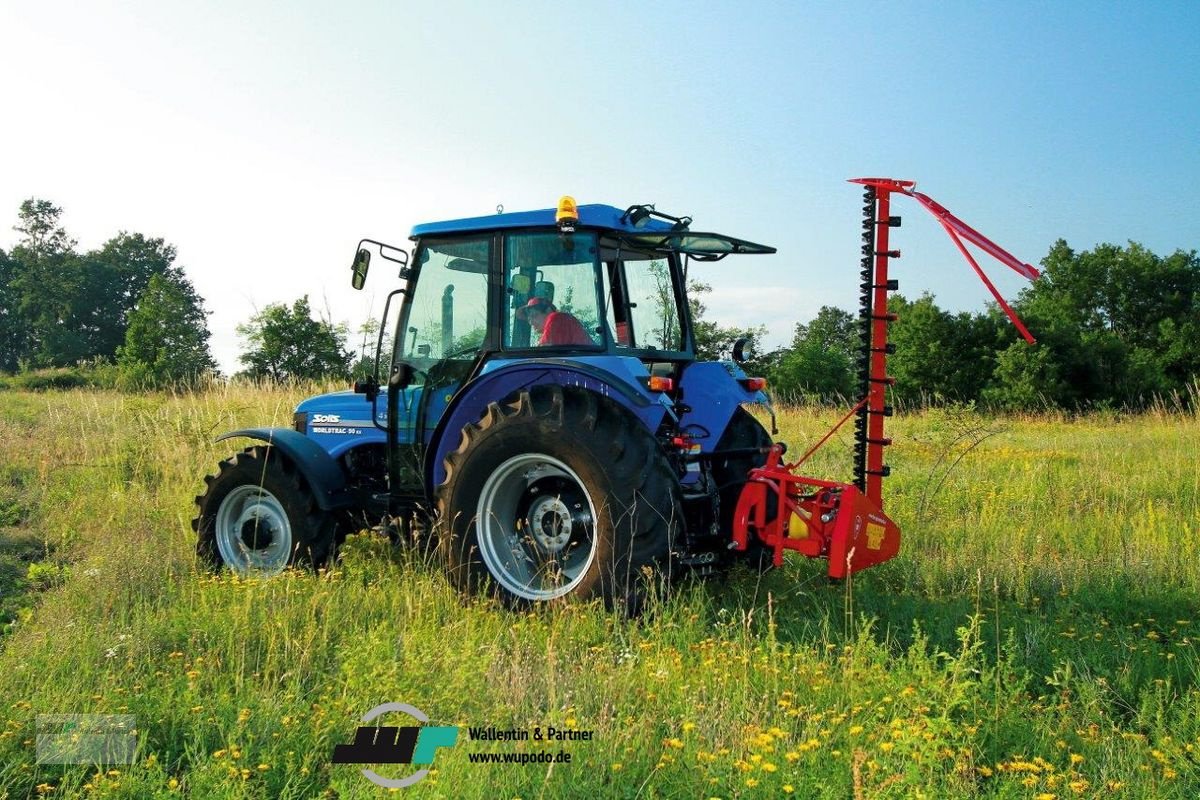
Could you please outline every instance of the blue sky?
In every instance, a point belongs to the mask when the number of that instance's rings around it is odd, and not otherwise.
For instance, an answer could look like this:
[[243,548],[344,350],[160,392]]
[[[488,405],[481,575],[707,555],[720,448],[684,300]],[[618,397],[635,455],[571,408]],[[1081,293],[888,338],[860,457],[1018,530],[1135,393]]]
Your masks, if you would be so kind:
[[[85,249],[124,229],[167,238],[209,307],[215,355],[226,370],[237,368],[235,325],[266,304],[309,294],[314,304],[355,327],[381,306],[388,287],[381,270],[362,294],[348,289],[348,260],[363,235],[402,244],[416,222],[553,205],[561,194],[619,206],[643,202],[695,218],[694,226],[776,245],[776,257],[732,259],[697,269],[716,288],[707,301],[712,317],[728,324],[768,324],[771,343],[782,343],[824,303],[853,307],[857,280],[859,192],[844,179],[876,174],[908,179],[1022,259],[1036,264],[1058,237],[1079,249],[1134,239],[1161,253],[1200,246],[1200,210],[1191,200],[1200,170],[1200,3],[585,4],[132,2],[86,4],[0,3],[0,78],[6,119],[0,127],[0,210],[12,222],[23,198],[44,197],[65,208],[64,223]],[[980,309],[989,297],[934,222],[912,201],[900,201],[905,222],[893,241],[905,254],[894,270],[906,295],[932,291],[950,309]],[[1011,297],[1024,283],[1001,266],[982,262]],[[16,242],[8,222],[0,230],[0,248]]]

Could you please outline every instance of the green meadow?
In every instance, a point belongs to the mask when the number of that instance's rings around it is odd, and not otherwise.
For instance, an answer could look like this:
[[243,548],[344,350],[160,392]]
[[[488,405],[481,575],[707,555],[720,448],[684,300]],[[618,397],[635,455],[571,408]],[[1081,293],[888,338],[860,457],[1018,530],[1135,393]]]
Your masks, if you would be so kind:
[[[329,570],[250,581],[206,573],[196,561],[190,522],[203,477],[242,442],[212,442],[223,431],[254,425],[290,426],[293,405],[309,391],[241,386],[188,394],[131,395],[97,390],[0,393],[0,798],[363,798],[393,796],[464,798],[1193,798],[1200,795],[1200,421],[1193,412],[1162,408],[1145,413],[995,417],[961,407],[900,413],[890,421],[886,509],[904,531],[901,556],[838,585],[824,579],[824,563],[790,555],[784,567],[761,576],[741,567],[722,581],[681,586],[638,621],[583,604],[519,614],[454,593],[431,558],[368,533],[352,537]],[[411,704],[459,732],[456,746],[440,750],[426,779],[392,794],[368,782],[354,765],[330,765],[334,746],[351,741],[362,714],[389,700]],[[133,763],[67,766],[37,763],[37,716],[48,714],[129,714],[137,721]],[[780,437],[800,453],[840,417],[837,409],[779,409]],[[812,475],[849,478],[849,426],[810,461]],[[565,740],[472,740],[471,728],[572,732]],[[485,754],[524,756],[526,763],[478,763]],[[374,767],[383,776],[404,777],[410,766]]]

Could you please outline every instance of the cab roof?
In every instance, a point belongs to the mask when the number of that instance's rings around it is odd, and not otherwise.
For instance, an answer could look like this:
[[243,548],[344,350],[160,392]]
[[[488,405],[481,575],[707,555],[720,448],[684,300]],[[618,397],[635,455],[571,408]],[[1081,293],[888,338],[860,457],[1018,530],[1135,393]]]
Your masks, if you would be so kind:
[[[411,237],[452,234],[479,231],[516,228],[554,226],[555,222],[556,208],[545,208],[540,210],[517,212],[418,224],[413,227]],[[578,205],[579,225],[631,233],[670,231],[673,225],[665,221],[656,219],[648,219],[638,227],[634,227],[628,220],[622,221],[625,210],[602,204]]]
[[[578,226],[611,231],[629,244],[651,251],[672,251],[689,254],[703,260],[717,260],[729,254],[767,254],[776,252],[775,248],[720,234],[694,232],[666,220],[650,217],[641,220],[635,225],[624,210],[604,204],[578,205]],[[534,210],[418,224],[412,228],[410,239],[506,229],[554,227],[556,208]]]

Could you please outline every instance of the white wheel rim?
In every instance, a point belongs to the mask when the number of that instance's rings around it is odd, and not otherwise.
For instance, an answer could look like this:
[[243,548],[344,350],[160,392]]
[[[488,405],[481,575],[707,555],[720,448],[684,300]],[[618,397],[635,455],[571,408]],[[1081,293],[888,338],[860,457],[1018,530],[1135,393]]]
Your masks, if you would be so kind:
[[258,486],[244,485],[233,489],[220,504],[215,521],[215,537],[218,550],[223,561],[232,571],[241,574],[277,574],[288,565],[293,548],[293,534],[287,515],[278,499],[268,491]]
[[562,461],[540,453],[528,453],[512,457],[497,467],[483,484],[476,512],[476,521],[480,556],[492,577],[503,589],[520,598],[532,601],[552,600],[569,594],[584,580],[596,558],[595,506],[578,475]]

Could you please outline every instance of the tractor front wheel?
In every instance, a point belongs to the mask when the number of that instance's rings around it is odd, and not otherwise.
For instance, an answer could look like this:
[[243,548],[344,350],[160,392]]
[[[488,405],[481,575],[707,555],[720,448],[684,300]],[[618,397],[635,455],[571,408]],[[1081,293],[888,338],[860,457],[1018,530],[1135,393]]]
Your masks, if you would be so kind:
[[303,479],[290,463],[267,447],[256,445],[222,462],[216,475],[206,477],[207,491],[196,499],[200,514],[192,522],[198,536],[197,551],[202,559],[215,569],[224,566],[241,575],[274,575],[291,565],[319,566],[328,558],[335,542],[336,519],[318,508]]
[[679,484],[657,443],[641,423],[611,400],[574,387],[540,386],[520,393],[504,403],[491,403],[479,423],[465,427],[460,446],[445,459],[446,479],[436,490],[439,533],[452,580],[462,591],[475,592],[486,587],[508,605],[521,606],[567,598],[578,599],[601,598],[609,605],[624,602],[636,607],[649,585],[670,562],[670,547],[682,522]]

